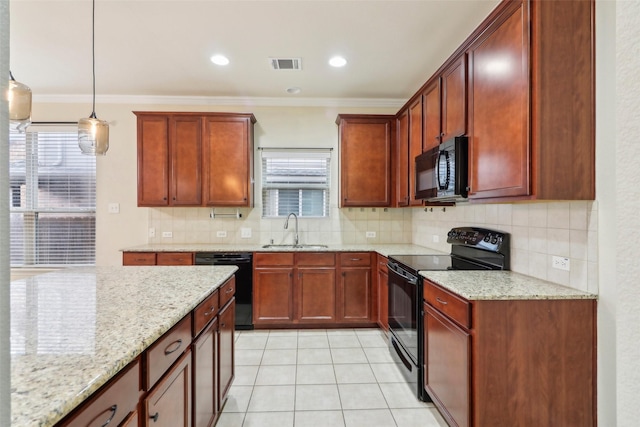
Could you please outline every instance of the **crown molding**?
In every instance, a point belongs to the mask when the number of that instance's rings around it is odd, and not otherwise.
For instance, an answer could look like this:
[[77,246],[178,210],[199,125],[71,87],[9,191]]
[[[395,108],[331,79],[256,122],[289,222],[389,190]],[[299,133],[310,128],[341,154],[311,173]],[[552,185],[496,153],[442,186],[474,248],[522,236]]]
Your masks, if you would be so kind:
[[[131,95],[96,95],[96,102],[104,104],[144,104],[167,105],[211,105],[220,106],[293,107],[340,107],[401,108],[407,100],[403,99],[379,98],[311,98],[289,97],[221,97],[185,96],[153,96]],[[91,95],[39,95],[33,94],[33,102],[44,103],[92,103]]]

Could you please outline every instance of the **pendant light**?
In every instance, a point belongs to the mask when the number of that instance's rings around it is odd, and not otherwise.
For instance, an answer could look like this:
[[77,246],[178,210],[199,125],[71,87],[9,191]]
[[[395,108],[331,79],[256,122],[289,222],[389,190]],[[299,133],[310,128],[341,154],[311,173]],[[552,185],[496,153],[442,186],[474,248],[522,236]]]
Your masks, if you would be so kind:
[[9,109],[9,117],[11,126],[15,127],[18,131],[23,132],[31,123],[32,96],[32,92],[30,88],[22,83],[16,81],[10,70],[10,75],[8,95]]
[[88,118],[81,118],[78,122],[78,142],[82,153],[89,155],[105,155],[109,147],[109,127],[106,121],[98,119],[95,112],[95,0],[93,0],[92,19],[92,44],[93,90],[92,113]]

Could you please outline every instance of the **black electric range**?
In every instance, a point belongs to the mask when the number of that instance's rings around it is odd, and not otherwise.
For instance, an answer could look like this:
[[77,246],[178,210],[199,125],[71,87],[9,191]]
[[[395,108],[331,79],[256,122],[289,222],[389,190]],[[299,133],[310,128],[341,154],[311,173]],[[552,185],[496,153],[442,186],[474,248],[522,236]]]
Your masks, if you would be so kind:
[[476,227],[456,227],[449,231],[446,241],[452,245],[451,254],[399,255],[388,256],[388,287],[389,345],[391,354],[407,379],[417,393],[418,398],[427,401],[431,400],[424,390],[423,383],[422,367],[424,359],[422,342],[423,332],[422,304],[423,300],[422,280],[419,275],[419,271],[450,270],[508,270],[510,266],[510,237],[508,233]]

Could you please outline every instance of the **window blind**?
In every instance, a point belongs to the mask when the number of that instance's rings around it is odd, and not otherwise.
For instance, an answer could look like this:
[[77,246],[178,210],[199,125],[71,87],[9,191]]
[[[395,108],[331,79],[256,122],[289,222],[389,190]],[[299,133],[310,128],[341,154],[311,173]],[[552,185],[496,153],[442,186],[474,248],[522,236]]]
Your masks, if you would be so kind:
[[38,126],[32,124],[25,133],[11,132],[9,140],[10,204],[10,253],[11,265],[15,267],[28,266],[95,265],[95,234],[96,178],[95,157],[82,155],[78,147],[77,127],[57,125]]
[[302,217],[329,217],[330,177],[330,154],[329,150],[313,151],[305,151],[262,151],[262,187],[263,217],[283,217],[293,212]]

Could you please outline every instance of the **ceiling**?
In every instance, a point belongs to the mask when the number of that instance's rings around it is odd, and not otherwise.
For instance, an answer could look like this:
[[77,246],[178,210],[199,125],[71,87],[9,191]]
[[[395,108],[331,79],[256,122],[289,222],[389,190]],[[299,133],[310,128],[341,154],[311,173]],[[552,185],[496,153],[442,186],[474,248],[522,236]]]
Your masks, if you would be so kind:
[[[98,98],[139,97],[182,97],[271,99],[274,103],[303,101],[320,104],[327,99],[376,102],[407,100],[468,36],[497,4],[499,0],[389,0],[385,1],[309,0],[270,1],[218,0],[96,0],[96,90]],[[10,26],[11,68],[16,79],[30,86],[36,101],[58,97],[85,99],[91,92],[91,0],[10,0]],[[302,70],[272,70],[269,60],[273,57],[302,59]],[[332,55],[343,55],[349,63],[343,68],[331,68],[327,62]],[[208,58],[219,53],[226,55],[232,61],[225,67],[215,66]],[[285,89],[296,86],[302,90],[297,94],[288,94]]]

